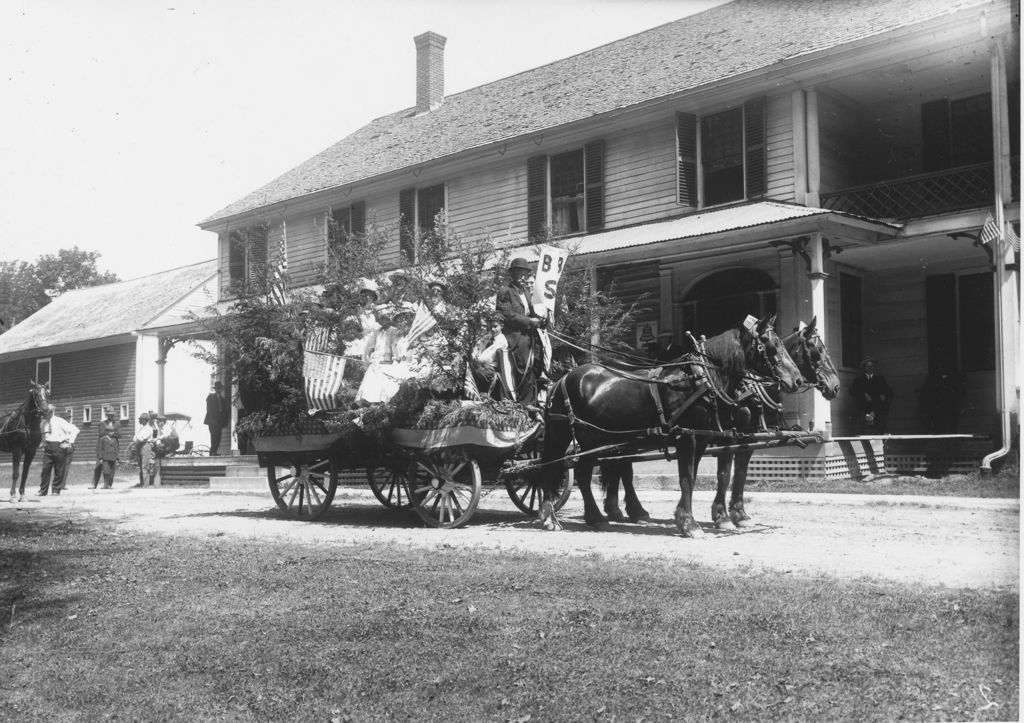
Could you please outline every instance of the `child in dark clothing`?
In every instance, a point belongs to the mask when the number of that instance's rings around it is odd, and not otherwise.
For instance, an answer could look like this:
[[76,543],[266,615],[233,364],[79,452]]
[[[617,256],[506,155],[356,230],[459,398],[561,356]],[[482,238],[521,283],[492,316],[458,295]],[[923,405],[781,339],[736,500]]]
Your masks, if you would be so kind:
[[[112,488],[116,464],[119,454],[119,442],[117,436],[111,428],[103,428],[97,442],[96,454],[97,458],[97,473],[102,471],[104,489]],[[95,474],[92,489],[96,488],[98,481],[98,474]]]

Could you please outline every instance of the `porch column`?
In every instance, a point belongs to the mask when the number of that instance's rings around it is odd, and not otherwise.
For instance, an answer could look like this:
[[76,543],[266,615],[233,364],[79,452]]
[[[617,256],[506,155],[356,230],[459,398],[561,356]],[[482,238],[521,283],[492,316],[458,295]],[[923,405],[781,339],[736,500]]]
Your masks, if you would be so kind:
[[659,318],[659,330],[670,330],[673,334],[674,340],[678,343],[679,339],[675,337],[675,329],[673,315],[673,272],[671,267],[661,267],[659,270],[660,291]]
[[158,337],[158,356],[156,361],[157,367],[157,412],[161,414],[165,413],[165,371],[167,360],[167,355],[169,351],[174,345],[173,341],[163,337]]
[[806,95],[806,112],[807,116],[806,135],[807,193],[805,199],[805,205],[813,207],[820,207],[820,157],[819,134],[818,99],[816,90],[807,90]]
[[[825,281],[830,276],[823,270],[828,256],[825,240],[820,232],[814,232],[811,237],[807,250],[810,258],[810,269],[807,276],[810,281],[811,316],[817,319],[816,329],[823,342],[828,343],[826,295]],[[818,392],[811,394],[813,402],[812,422],[814,430],[831,430],[831,405]]]

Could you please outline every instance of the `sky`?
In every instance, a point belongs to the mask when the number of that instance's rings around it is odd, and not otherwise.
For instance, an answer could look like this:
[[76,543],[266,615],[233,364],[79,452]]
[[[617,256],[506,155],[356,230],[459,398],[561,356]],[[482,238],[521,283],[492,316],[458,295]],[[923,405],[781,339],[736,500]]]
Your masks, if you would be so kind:
[[0,217],[0,261],[29,261],[71,246],[99,253],[98,268],[129,279],[216,257],[216,236],[195,224],[380,116],[415,105],[415,36],[429,30],[445,35],[445,93],[452,94],[542,65],[720,4],[722,0],[337,0],[216,0],[192,5],[170,0],[0,0]]

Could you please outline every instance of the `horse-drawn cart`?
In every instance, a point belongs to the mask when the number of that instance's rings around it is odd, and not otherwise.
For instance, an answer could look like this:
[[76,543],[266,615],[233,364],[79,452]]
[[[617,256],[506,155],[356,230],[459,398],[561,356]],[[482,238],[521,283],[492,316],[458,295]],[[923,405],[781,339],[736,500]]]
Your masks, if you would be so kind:
[[[529,474],[530,462],[540,456],[544,425],[535,420],[526,425],[463,424],[426,429],[390,428],[385,444],[378,444],[357,426],[335,429],[318,418],[309,418],[297,429],[259,435],[253,440],[261,467],[266,467],[270,491],[279,509],[297,519],[315,520],[329,510],[337,490],[340,469],[364,470],[373,495],[385,506],[394,509],[414,509],[428,527],[459,528],[471,519],[484,493],[503,486],[516,507],[528,515],[537,515],[541,496],[538,484]],[[566,468],[556,503],[559,509],[572,493],[572,471]]]

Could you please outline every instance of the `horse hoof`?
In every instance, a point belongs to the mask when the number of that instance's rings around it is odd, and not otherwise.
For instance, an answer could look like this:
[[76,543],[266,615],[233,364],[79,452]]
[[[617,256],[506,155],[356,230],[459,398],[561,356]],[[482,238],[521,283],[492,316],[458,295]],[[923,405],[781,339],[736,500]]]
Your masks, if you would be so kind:
[[600,531],[606,531],[610,529],[609,523],[607,519],[601,518],[602,519],[585,520],[587,526],[595,530]]
[[612,522],[623,523],[627,521],[626,517],[620,509],[616,508],[610,510],[606,510],[608,521]]
[[630,515],[629,521],[633,523],[646,523],[650,522],[651,518],[650,514],[646,512],[642,512],[644,513]]
[[726,517],[715,520],[715,525],[716,529],[722,530],[729,531],[735,530],[737,526],[734,521]]
[[680,535],[685,538],[698,538],[703,536],[703,530],[697,522],[691,518],[681,518],[677,517],[676,524]]

